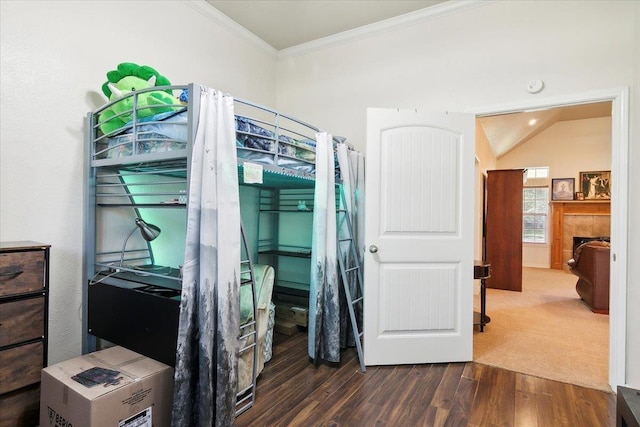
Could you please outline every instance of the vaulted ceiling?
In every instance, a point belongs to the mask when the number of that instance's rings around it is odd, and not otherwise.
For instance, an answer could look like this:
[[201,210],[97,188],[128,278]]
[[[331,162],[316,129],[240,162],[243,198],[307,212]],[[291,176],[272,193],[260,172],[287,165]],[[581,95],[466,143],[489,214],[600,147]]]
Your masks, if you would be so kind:
[[478,122],[483,129],[496,157],[500,158],[508,152],[529,140],[557,122],[562,121],[576,120],[611,116],[611,102],[594,103],[517,113],[483,117],[478,118]]

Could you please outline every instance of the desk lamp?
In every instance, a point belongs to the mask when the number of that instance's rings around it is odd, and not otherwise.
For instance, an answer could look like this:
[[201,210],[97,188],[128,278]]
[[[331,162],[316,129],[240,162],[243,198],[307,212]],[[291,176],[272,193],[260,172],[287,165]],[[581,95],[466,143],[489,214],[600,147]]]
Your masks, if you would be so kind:
[[121,253],[120,266],[122,268],[123,264],[126,246],[129,239],[135,232],[135,231],[139,229],[142,236],[148,243],[158,237],[161,231],[161,229],[153,224],[149,224],[140,218],[135,218],[135,226],[126,238],[122,247]]

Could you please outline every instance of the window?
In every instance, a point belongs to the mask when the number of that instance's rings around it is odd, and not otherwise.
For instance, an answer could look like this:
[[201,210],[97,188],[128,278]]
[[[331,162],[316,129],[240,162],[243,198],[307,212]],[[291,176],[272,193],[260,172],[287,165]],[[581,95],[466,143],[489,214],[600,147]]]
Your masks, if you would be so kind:
[[548,187],[525,187],[523,190],[523,243],[547,243],[547,224],[549,192]]
[[549,167],[544,166],[546,167],[529,167],[527,168],[526,177],[528,179],[533,179],[548,178],[549,176]]

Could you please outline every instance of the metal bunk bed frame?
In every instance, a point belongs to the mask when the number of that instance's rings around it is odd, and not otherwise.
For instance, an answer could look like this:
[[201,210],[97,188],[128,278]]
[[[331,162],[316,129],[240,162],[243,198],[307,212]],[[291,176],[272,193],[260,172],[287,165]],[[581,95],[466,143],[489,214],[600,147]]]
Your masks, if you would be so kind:
[[[99,113],[119,100],[111,102],[86,116],[86,139],[89,143],[85,168],[85,233],[84,238],[85,260],[83,267],[83,330],[82,351],[86,353],[96,350],[96,339],[101,333],[91,326],[97,316],[104,315],[105,298],[115,304],[122,304],[126,297],[142,290],[142,297],[160,304],[152,305],[152,311],[158,308],[176,316],[179,311],[179,293],[181,282],[179,270],[171,267],[167,272],[145,271],[143,285],[139,276],[140,271],[127,265],[113,266],[121,250],[98,250],[96,215],[100,212],[115,209],[132,209],[135,217],[140,217],[140,209],[186,209],[187,204],[184,200],[190,176],[191,148],[199,113],[199,103],[193,100],[199,98],[200,86],[192,83],[187,86],[166,86],[140,90],[129,94],[133,99],[133,121],[124,128],[107,135],[99,133],[97,117]],[[137,119],[137,96],[148,91],[188,89],[189,101],[185,107],[188,117],[186,128],[186,146],[182,149],[152,153],[139,153],[137,145],[139,129],[142,124]],[[279,140],[282,132],[300,137],[306,136],[282,123],[286,121],[318,133],[318,128],[262,105],[236,98],[235,103],[273,116],[273,123],[251,117],[252,122],[273,126],[274,137],[270,138],[275,145],[272,164],[261,164],[264,174],[263,188],[313,188],[314,174],[279,166],[279,159],[293,159],[311,164],[315,162],[281,154],[278,146],[287,142]],[[244,257],[242,271],[249,273],[250,279],[241,285],[251,284],[253,296],[253,325],[243,325],[251,331],[239,333],[243,337],[253,333],[254,362],[252,386],[238,392],[237,414],[251,408],[255,400],[257,345],[257,331],[256,295],[251,253],[243,230],[242,241]],[[112,158],[108,156],[108,138],[125,131],[132,132],[131,155]],[[151,244],[147,242],[146,249],[122,250],[128,262],[155,262]],[[145,184],[133,184],[127,182],[128,176],[159,175],[164,181]],[[239,185],[247,185],[244,181],[244,163],[238,160]],[[160,347],[174,339],[174,335],[161,334]],[[167,204],[157,201],[165,197],[173,197],[178,203]],[[118,292],[113,295],[105,295],[106,284]],[[151,191],[159,185],[168,186],[172,190]],[[160,358],[171,363],[171,357],[164,350]],[[157,298],[168,289],[169,298]],[[261,151],[251,148],[241,148],[247,151]],[[161,122],[146,121],[144,124],[156,124]],[[236,117],[250,118],[246,115],[236,114]],[[361,349],[359,345],[358,352],[362,361]],[[252,135],[263,139],[265,135]],[[120,345],[131,345],[130,341]],[[164,292],[154,292],[160,288]],[[107,339],[114,337],[108,333]]]

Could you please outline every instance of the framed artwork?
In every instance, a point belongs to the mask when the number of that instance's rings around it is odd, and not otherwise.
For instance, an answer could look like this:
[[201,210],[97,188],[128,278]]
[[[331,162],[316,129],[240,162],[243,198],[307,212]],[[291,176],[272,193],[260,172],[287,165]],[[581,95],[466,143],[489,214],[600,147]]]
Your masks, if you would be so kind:
[[552,178],[552,194],[551,199],[555,201],[556,200],[573,200],[574,198],[575,178]]
[[575,195],[575,200],[584,200],[584,193],[582,192],[576,192]]
[[580,182],[580,190],[583,192],[585,200],[609,200],[611,197],[611,171],[590,171],[586,172],[580,172],[579,176]]

